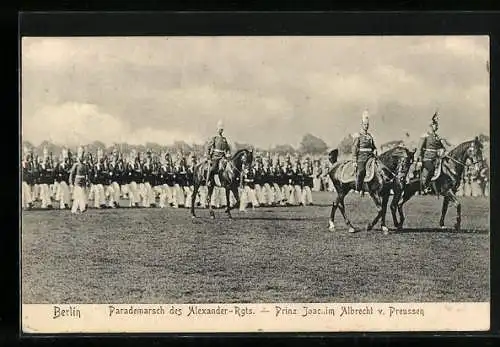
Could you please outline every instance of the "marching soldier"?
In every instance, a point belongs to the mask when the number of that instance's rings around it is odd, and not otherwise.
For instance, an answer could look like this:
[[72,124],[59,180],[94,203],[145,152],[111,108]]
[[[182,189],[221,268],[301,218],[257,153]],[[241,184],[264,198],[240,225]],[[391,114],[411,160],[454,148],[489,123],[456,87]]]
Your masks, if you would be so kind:
[[301,204],[302,189],[303,179],[303,173],[299,157],[298,159],[297,157],[292,165],[291,180],[290,187],[291,185],[291,191],[289,200],[289,204],[297,206]]
[[69,208],[71,198],[69,184],[69,171],[72,167],[72,163],[70,160],[67,149],[63,148],[61,155],[61,159],[56,168],[56,182],[58,182],[55,200],[59,200],[60,209],[64,209]]
[[305,164],[303,170],[303,177],[302,192],[301,201],[304,206],[309,205],[313,205],[312,192],[314,175],[313,174],[313,165],[309,157],[306,157]]
[[267,205],[265,192],[263,187],[264,183],[264,175],[262,159],[260,156],[256,156],[253,168],[253,189],[255,190],[255,194],[259,203],[259,206],[262,205],[264,206]]
[[70,183],[74,188],[73,193],[73,203],[71,213],[82,213],[86,211],[87,199],[85,189],[88,183],[88,166],[84,162],[84,157],[85,153],[83,147],[79,147],[77,154],[77,162],[73,166],[70,171],[70,175],[69,179]]
[[430,125],[430,130],[421,137],[418,149],[417,170],[421,170],[420,183],[421,181],[421,191],[428,194],[431,190],[429,186],[429,183],[434,173],[435,168],[440,156],[440,151],[443,155],[445,150],[445,145],[442,139],[438,134],[438,115],[436,111],[433,116]]
[[149,149],[146,154],[146,158],[144,160],[142,164],[142,180],[143,182],[141,186],[142,196],[142,207],[155,207],[154,194],[152,187],[153,181],[153,174],[152,176],[153,169],[152,154]]
[[285,182],[285,178],[284,173],[279,156],[277,156],[273,163],[272,172],[272,176],[274,192],[275,202],[281,205],[285,205],[285,197],[283,189]]
[[322,169],[319,160],[315,160],[313,170],[313,186],[312,190],[316,192],[323,190],[322,179],[321,180],[322,174]]
[[283,196],[286,202],[286,206],[292,204],[293,200],[293,167],[290,154],[287,154],[286,159],[283,170],[283,184],[282,186]]
[[119,203],[121,194],[120,184],[122,184],[123,165],[115,148],[113,152],[111,160],[109,164],[109,168],[110,184],[108,188],[109,202],[109,206],[113,208],[120,207]]
[[[240,202],[239,211],[245,211],[248,204],[251,203],[252,205],[252,210],[259,206],[259,203],[257,199],[254,180],[255,176],[255,169],[248,165],[246,163],[245,157],[242,158],[244,164],[243,164],[241,173],[240,178],[240,185],[241,189],[240,198]],[[246,154],[242,155],[245,156]]]
[[52,208],[51,193],[50,187],[54,182],[54,169],[52,161],[50,158],[49,153],[47,148],[43,148],[43,158],[41,163],[40,178],[40,195],[42,203],[41,208]]
[[377,149],[374,140],[372,136],[368,131],[369,127],[369,115],[367,110],[365,110],[362,115],[362,128],[360,132],[355,134],[354,138],[353,151],[353,156],[354,164],[356,168],[356,185],[355,190],[360,193],[363,191],[363,183],[366,173],[366,164],[369,159],[377,155]]
[[32,175],[33,168],[32,157],[27,147],[24,147],[24,157],[22,163],[22,198],[21,205],[23,209],[27,208],[31,208],[33,203],[32,191],[31,191],[33,184],[33,173]]
[[480,181],[481,193],[483,196],[488,197],[489,195],[489,168],[488,164],[486,160],[483,160],[482,168],[481,168],[479,173]]
[[264,159],[262,168],[263,184],[262,189],[263,187],[263,195],[265,199],[264,203],[270,206],[275,206],[275,200],[274,193],[272,187],[273,182],[272,177],[271,166],[272,160],[268,152],[267,155]]

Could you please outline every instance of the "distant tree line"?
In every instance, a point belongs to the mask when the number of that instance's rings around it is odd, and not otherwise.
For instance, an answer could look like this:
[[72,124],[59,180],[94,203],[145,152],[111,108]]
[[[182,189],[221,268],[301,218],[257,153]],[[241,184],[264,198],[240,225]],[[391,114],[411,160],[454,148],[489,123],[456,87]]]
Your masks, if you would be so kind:
[[[193,152],[199,154],[205,152],[206,144],[189,144],[184,141],[177,141],[170,145],[163,145],[152,142],[148,142],[144,144],[136,145],[125,143],[115,143],[111,145],[107,145],[100,141],[95,141],[85,145],[88,150],[94,153],[99,149],[103,149],[106,152],[112,152],[115,148],[124,153],[130,153],[133,149],[137,152],[143,152],[150,150],[156,153],[161,153],[166,152],[187,154]],[[322,155],[327,153],[330,148],[324,140],[309,133],[303,136],[298,148],[288,144],[279,144],[267,149],[257,147],[251,144],[234,142],[234,150],[246,148],[251,148],[258,152],[269,152],[282,155],[289,154],[299,154]],[[28,141],[23,141],[22,145],[40,155],[45,147],[48,149],[49,153],[60,154],[63,148],[68,148],[72,151],[76,151],[76,147],[69,147],[53,143],[46,140],[36,147]],[[339,142],[337,147],[339,150],[340,155],[349,155],[352,153],[353,139],[353,135],[349,134]],[[404,140],[396,139],[382,144],[378,147],[383,151],[397,145],[404,143]],[[478,137],[482,143],[489,143],[489,135],[481,134]],[[449,142],[448,146],[453,146]]]

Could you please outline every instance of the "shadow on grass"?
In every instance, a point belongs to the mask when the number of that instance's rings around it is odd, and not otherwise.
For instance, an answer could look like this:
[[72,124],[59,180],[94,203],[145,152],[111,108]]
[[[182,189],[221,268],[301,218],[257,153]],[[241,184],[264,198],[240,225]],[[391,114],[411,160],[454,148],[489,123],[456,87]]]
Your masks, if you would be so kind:
[[447,228],[443,229],[439,228],[405,228],[402,230],[396,231],[392,231],[393,233],[404,234],[409,233],[407,234],[414,233],[433,233],[462,234],[488,234],[491,232],[487,229],[462,229],[458,231],[452,228]]
[[324,217],[319,217],[315,218],[307,217],[300,218],[294,217],[289,218],[267,217],[263,217],[241,216],[233,215],[232,218],[227,217],[227,215],[222,215],[218,216],[217,213],[214,219],[207,216],[198,216],[191,221],[196,222],[214,222],[222,220],[227,221],[250,220],[254,220],[259,221],[257,220],[268,221],[307,221],[324,220]]

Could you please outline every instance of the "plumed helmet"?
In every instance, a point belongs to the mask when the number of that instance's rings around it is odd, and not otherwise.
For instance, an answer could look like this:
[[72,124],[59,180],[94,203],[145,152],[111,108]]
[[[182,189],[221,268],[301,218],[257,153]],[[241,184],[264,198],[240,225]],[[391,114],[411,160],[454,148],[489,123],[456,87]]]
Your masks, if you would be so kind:
[[369,115],[368,110],[365,110],[362,114],[362,123],[364,124],[369,123]]
[[65,159],[68,157],[68,150],[65,148],[63,148],[62,151],[62,158]]
[[433,114],[430,125],[437,125],[439,120],[439,115],[437,111]]
[[217,124],[217,130],[219,130],[224,129],[224,125],[222,121],[223,120],[219,120]]
[[44,147],[43,150],[43,158],[47,158],[49,155],[49,153],[47,147]]
[[78,158],[82,157],[85,153],[83,146],[79,146],[77,150],[77,156]]

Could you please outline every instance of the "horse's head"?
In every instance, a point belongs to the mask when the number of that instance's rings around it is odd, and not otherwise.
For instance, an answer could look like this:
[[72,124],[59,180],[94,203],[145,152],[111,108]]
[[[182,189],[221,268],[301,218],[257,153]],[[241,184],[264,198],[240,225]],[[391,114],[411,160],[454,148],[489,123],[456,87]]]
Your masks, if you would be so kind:
[[482,149],[483,151],[483,146],[478,137],[476,136],[474,140],[471,143],[467,151],[468,158],[470,158],[474,166],[475,170],[480,171],[484,162]]
[[381,154],[379,158],[386,167],[388,167],[395,176],[401,186],[405,184],[407,176],[414,161],[414,156],[417,149],[411,150],[403,146],[397,146]]
[[484,163],[482,149],[483,151],[483,146],[478,137],[475,137],[475,139],[470,141],[465,142],[459,145],[455,148],[449,152],[448,157],[450,157],[464,166],[466,162],[470,162],[473,167],[474,165],[474,170],[479,171]]
[[235,166],[239,169],[245,164],[246,166],[250,166],[252,164],[253,160],[253,150],[243,149],[239,149],[233,156],[232,161]]
[[339,151],[338,149],[334,149],[328,153],[328,157],[331,164],[335,164],[337,162]]

